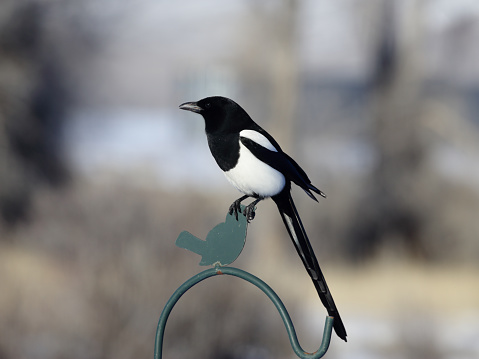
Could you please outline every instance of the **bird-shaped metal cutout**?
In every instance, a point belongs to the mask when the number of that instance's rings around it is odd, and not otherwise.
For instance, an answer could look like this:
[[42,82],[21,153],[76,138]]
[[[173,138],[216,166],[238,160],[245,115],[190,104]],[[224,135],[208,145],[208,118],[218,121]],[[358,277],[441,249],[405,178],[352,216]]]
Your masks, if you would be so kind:
[[214,265],[219,265],[224,266],[230,264],[235,261],[240,254],[245,244],[248,220],[243,213],[244,207],[242,205],[242,211],[238,213],[238,219],[236,219],[235,214],[227,214],[225,222],[220,223],[210,230],[206,237],[206,240],[203,240],[186,231],[181,232],[176,241],[178,247],[186,249],[202,256],[199,265],[203,266]]

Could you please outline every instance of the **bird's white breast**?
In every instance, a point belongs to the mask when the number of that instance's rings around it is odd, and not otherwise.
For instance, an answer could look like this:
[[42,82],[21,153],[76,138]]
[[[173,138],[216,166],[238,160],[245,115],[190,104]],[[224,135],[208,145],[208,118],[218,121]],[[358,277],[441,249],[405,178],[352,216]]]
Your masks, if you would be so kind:
[[[270,197],[276,195],[284,188],[285,182],[285,178],[283,174],[265,163],[256,158],[240,141],[240,154],[238,162],[234,168],[224,173],[230,183],[241,192],[248,195],[258,195],[261,197]],[[277,152],[275,148],[266,137],[258,132],[251,130],[244,130],[240,132],[240,136],[249,138],[269,150]]]

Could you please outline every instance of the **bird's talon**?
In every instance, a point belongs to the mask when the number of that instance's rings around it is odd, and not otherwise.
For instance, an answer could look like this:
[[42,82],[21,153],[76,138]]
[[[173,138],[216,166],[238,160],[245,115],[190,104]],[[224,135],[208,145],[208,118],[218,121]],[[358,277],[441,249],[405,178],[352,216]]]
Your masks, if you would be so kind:
[[233,215],[234,212],[235,218],[238,222],[238,209],[239,205],[236,201],[230,206],[228,211],[229,215]]

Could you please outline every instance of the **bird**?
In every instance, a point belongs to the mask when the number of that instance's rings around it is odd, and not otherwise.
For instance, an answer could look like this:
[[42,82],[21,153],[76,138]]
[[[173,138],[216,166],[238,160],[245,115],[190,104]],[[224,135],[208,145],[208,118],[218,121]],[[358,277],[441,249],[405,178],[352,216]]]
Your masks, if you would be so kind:
[[347,342],[347,333],[301,220],[291,195],[291,183],[297,185],[312,199],[318,202],[313,192],[321,196],[326,197],[324,193],[312,184],[304,170],[287,154],[283,151],[275,139],[254,121],[243,108],[234,101],[228,98],[220,96],[205,97],[197,102],[186,102],[180,105],[179,109],[199,114],[204,118],[207,142],[212,155],[229,182],[244,195],[232,202],[228,212],[237,216],[241,209],[241,202],[249,198],[253,198],[252,202],[246,206],[242,212],[246,217],[248,222],[254,219],[256,205],[264,199],[271,198],[276,205],[288,233],[318,293],[320,299],[327,310],[329,316],[334,318],[334,330],[341,339]]

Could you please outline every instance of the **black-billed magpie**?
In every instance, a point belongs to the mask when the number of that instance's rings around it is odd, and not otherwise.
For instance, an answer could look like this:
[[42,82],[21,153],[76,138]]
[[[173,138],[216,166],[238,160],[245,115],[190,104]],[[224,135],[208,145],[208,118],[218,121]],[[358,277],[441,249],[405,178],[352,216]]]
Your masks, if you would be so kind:
[[235,213],[237,219],[241,201],[250,197],[255,198],[253,202],[246,206],[243,213],[250,222],[254,217],[255,207],[259,201],[271,197],[276,204],[288,232],[302,261],[312,280],[323,304],[326,308],[330,316],[334,317],[334,328],[337,335],[346,342],[346,331],[297,211],[291,195],[291,181],[302,188],[308,196],[317,201],[312,191],[326,198],[325,194],[313,185],[306,174],[292,158],[282,151],[280,147],[273,137],[252,120],[245,110],[232,100],[224,97],[216,96],[205,98],[197,102],[186,102],[179,106],[180,109],[191,111],[202,115],[205,121],[205,130],[209,147],[214,158],[231,184],[244,194],[229,207],[229,214]]

